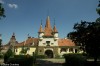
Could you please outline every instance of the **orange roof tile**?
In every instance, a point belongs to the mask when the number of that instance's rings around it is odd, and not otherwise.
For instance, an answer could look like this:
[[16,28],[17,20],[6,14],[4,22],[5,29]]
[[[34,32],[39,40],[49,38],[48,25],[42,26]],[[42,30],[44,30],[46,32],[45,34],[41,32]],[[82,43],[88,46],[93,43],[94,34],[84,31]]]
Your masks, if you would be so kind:
[[20,43],[16,44],[16,46],[30,46],[34,43],[33,47],[34,46],[38,46],[38,38],[28,38],[27,40]]
[[58,41],[58,45],[61,46],[75,46],[75,42],[74,44],[70,39],[59,39]]

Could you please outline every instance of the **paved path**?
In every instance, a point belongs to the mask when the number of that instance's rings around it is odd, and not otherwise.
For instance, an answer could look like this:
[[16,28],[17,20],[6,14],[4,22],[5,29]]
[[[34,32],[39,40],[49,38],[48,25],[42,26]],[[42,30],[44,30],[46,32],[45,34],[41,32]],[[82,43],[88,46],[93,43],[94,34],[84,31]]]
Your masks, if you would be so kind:
[[62,64],[66,61],[63,59],[37,59],[37,64],[40,66],[62,66]]

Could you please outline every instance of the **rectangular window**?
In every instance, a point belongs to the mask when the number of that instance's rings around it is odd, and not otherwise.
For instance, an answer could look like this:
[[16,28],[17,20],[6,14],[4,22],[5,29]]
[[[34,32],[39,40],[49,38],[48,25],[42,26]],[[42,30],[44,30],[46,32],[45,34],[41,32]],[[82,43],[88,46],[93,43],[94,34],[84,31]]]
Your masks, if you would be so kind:
[[17,48],[16,51],[17,53]]
[[28,50],[30,50],[29,46],[27,49]]
[[51,43],[52,46],[54,43]]
[[46,41],[47,46],[50,46],[50,41]]
[[42,44],[45,45],[45,43]]

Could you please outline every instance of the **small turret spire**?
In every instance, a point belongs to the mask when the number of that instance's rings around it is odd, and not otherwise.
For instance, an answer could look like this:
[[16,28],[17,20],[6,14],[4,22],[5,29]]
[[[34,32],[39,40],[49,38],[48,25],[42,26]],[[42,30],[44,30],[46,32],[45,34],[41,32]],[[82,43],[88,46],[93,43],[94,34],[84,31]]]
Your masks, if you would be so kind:
[[42,24],[42,18],[41,20],[41,26]]
[[55,21],[54,24],[53,32],[58,33],[57,29],[56,28]]
[[55,17],[54,19],[54,27],[55,25]]
[[27,34],[28,38],[32,38],[31,37],[28,32],[28,36]]
[[57,28],[56,30],[55,18],[54,19],[54,25],[53,32],[58,33]]
[[15,33],[13,32],[11,39],[17,39],[15,37]]
[[42,19],[41,22],[40,28],[38,32],[44,32],[42,28]]
[[14,31],[12,36],[16,36],[15,35]]

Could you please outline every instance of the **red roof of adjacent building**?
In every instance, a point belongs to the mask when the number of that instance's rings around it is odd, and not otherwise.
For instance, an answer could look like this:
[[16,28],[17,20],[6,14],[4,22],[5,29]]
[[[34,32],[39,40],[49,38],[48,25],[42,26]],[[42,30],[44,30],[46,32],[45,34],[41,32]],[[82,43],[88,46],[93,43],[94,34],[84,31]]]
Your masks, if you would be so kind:
[[32,37],[28,38],[27,40],[17,44],[14,46],[38,46],[38,38],[30,38]]
[[[20,43],[16,44],[16,46],[38,46],[38,43],[39,39],[37,38],[28,38],[27,40]],[[58,46],[75,46],[75,43],[73,42],[69,39],[58,39]],[[34,44],[33,45],[33,43],[34,43]]]
[[72,42],[72,40],[68,39],[59,39],[58,41],[58,45],[61,46],[75,46],[75,44],[76,43]]

